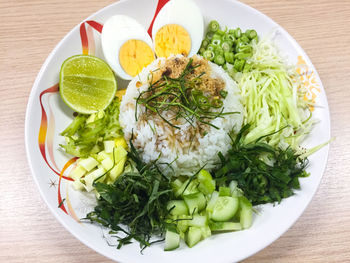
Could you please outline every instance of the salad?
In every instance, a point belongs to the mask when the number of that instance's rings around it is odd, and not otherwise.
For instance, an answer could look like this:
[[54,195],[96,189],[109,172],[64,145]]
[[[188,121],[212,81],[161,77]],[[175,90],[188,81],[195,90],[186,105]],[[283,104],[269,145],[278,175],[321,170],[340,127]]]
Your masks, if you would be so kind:
[[[314,123],[310,107],[314,104],[305,96],[306,91],[298,76],[295,65],[289,65],[284,59],[270,37],[263,38],[253,29],[228,28],[214,20],[205,27],[200,10],[193,1],[172,0],[161,9],[155,20],[151,35],[133,18],[122,15],[111,16],[103,26],[101,40],[105,61],[89,55],[79,55],[68,58],[62,65],[60,75],[60,92],[62,100],[78,114],[61,134],[65,139],[65,143],[59,146],[66,152],[77,158],[76,165],[68,174],[76,191],[86,191],[96,196],[97,205],[83,220],[110,228],[110,235],[118,239],[118,248],[135,241],[139,242],[142,250],[156,242],[164,242],[164,250],[173,250],[179,247],[183,239],[189,248],[213,234],[230,231],[243,231],[253,225],[254,206],[269,203],[277,204],[300,188],[299,178],[309,176],[305,169],[309,163],[307,157],[323,145],[310,149],[303,149],[299,145],[311,130]],[[126,90],[118,90],[118,82],[114,74],[119,78],[130,81]]]

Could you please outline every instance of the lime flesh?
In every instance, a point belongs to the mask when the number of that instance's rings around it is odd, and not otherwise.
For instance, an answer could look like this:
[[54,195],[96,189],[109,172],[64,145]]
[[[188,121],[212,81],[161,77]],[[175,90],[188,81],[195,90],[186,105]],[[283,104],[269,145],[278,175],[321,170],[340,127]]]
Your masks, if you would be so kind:
[[61,97],[66,104],[75,111],[84,114],[90,114],[106,108],[111,102],[115,96],[117,88],[116,80],[113,72],[106,62],[96,57],[87,55],[77,55],[69,58],[64,61],[61,67],[59,84]]

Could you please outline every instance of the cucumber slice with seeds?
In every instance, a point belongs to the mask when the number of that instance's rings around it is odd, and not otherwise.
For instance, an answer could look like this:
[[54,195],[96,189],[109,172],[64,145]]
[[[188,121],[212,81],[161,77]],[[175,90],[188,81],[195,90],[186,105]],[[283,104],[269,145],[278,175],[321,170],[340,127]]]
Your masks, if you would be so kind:
[[230,220],[235,214],[237,212],[239,204],[238,198],[236,198],[228,196],[219,196],[214,206],[213,211],[211,217],[214,221],[221,221],[221,222]]

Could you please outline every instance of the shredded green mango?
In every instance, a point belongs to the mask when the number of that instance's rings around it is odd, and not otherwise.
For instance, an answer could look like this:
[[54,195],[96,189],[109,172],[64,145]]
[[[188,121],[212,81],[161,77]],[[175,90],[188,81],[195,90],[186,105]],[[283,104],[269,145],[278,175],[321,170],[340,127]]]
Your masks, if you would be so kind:
[[103,111],[89,115],[80,114],[72,120],[74,121],[60,134],[66,138],[66,144],[59,144],[69,154],[79,157],[87,157],[97,153],[104,149],[103,141],[110,140],[120,137],[122,134],[122,130],[119,123],[119,99],[116,97],[108,107]]
[[264,134],[271,134],[263,139],[265,142],[272,146],[278,146],[284,148],[290,146],[295,149],[297,149],[304,137],[310,131],[313,121],[311,121],[310,101],[305,101],[304,97],[306,90],[301,83],[295,67],[287,65],[270,39],[266,38],[257,43],[252,43],[253,51],[253,55],[248,62],[251,66],[249,72],[235,73],[234,78],[238,83],[246,110],[244,120],[244,124],[251,124],[249,131],[246,135],[244,143],[247,144],[255,141]]

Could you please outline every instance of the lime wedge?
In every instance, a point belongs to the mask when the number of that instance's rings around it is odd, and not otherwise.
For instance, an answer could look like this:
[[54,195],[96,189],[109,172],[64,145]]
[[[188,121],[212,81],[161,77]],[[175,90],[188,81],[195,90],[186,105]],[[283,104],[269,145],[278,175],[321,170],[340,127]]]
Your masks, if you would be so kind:
[[116,94],[117,86],[116,80],[113,72],[106,62],[96,57],[87,55],[77,55],[69,58],[64,61],[61,67],[59,84],[59,88],[61,97],[66,104],[75,111],[85,114],[90,114],[106,108],[111,102]]

